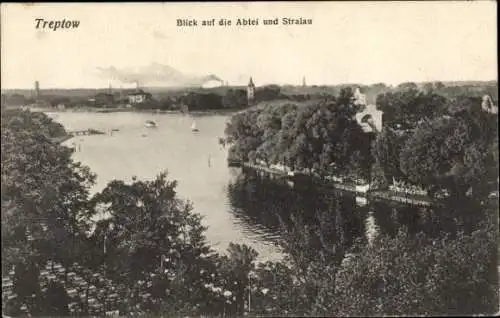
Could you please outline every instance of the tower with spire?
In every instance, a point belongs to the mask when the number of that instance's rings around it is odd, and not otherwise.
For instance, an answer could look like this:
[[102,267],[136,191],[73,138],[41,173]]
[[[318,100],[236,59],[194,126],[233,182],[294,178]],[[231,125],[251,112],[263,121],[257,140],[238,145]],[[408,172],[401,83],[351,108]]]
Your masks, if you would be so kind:
[[305,76],[303,76],[302,81],[302,86],[305,87],[306,87],[306,80]]
[[255,85],[254,85],[252,77],[251,76],[247,87],[247,96],[248,104],[252,104],[254,102],[255,96]]

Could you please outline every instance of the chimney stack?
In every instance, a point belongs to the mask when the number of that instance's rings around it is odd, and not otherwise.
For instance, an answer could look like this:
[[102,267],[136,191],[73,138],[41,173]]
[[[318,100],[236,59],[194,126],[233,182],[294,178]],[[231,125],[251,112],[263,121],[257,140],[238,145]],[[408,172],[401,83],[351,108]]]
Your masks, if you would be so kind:
[[39,82],[37,81],[35,81],[35,97],[38,98],[39,98],[40,94],[40,89]]

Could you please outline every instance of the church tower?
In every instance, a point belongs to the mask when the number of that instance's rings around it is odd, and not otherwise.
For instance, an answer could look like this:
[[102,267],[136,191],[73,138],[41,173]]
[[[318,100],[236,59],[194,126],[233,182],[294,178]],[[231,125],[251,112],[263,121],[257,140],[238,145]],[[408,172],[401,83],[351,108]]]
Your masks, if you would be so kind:
[[255,96],[255,86],[253,82],[252,77],[250,77],[249,83],[247,87],[247,96],[248,104],[252,104],[254,102]]

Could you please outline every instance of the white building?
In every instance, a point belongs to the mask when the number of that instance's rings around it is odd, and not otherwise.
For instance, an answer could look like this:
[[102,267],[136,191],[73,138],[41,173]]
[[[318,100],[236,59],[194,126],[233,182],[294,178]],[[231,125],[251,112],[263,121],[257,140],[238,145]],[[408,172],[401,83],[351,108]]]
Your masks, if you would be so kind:
[[138,104],[143,103],[151,99],[151,94],[143,91],[144,90],[139,90],[135,92],[129,94],[128,97],[130,104]]
[[382,119],[383,111],[377,110],[375,105],[371,104],[366,106],[364,109],[356,114],[355,117],[357,121],[362,127],[365,132],[380,132],[382,129]]
[[361,93],[360,89],[358,88],[357,87],[354,93],[354,103],[357,105],[366,105],[366,95]]
[[484,95],[482,101],[482,110],[493,114],[498,114],[498,106],[495,105],[489,95]]
[[220,87],[224,84],[223,83],[222,81],[215,80],[211,80],[206,82],[202,85],[202,88],[209,88]]

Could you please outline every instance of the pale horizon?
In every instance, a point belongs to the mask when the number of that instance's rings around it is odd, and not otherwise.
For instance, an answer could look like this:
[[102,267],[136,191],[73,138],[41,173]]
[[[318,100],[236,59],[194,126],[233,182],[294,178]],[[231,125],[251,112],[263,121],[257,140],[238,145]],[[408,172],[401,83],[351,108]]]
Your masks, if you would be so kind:
[[[450,2],[332,2],[292,3],[281,2],[265,3],[204,3],[40,4],[1,4],[1,35],[2,89],[32,89],[35,81],[40,81],[40,89],[54,89],[123,87],[134,87],[130,83],[105,77],[98,69],[114,68],[120,73],[141,72],[155,64],[174,68],[165,70],[171,78],[194,79],[213,74],[232,86],[247,85],[250,75],[258,86],[269,84],[287,85],[301,85],[304,75],[308,85],[368,84],[381,83],[396,85],[403,82],[460,81],[497,81],[497,56],[496,1]],[[282,17],[313,19],[313,25],[250,26],[176,27],[176,18],[212,19],[271,18]],[[35,27],[35,18],[80,20],[80,27],[69,30],[40,30]],[[152,87],[170,86],[153,80],[140,85]]]

